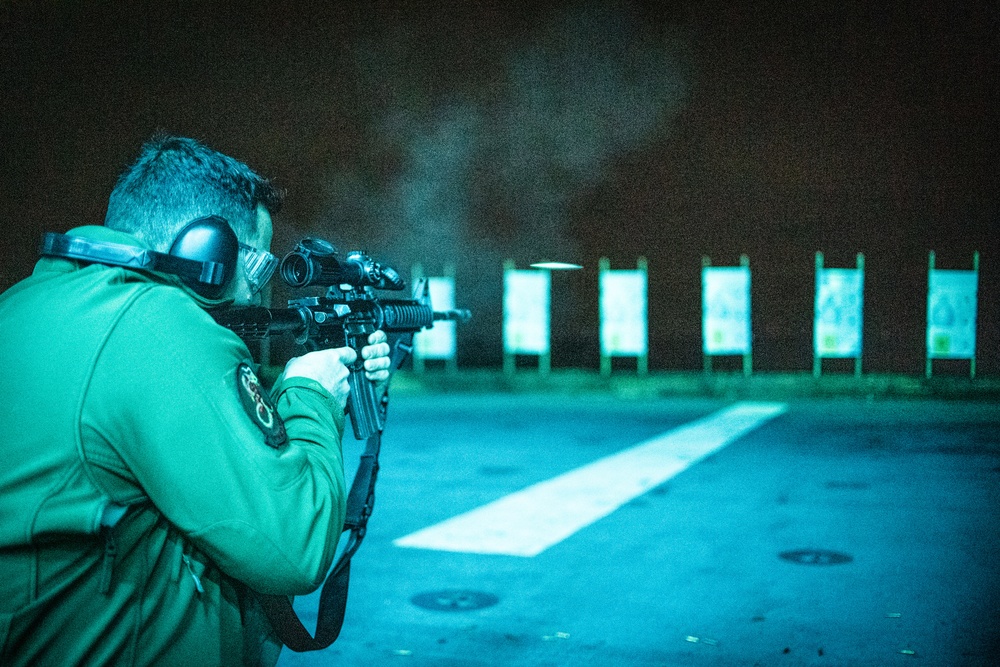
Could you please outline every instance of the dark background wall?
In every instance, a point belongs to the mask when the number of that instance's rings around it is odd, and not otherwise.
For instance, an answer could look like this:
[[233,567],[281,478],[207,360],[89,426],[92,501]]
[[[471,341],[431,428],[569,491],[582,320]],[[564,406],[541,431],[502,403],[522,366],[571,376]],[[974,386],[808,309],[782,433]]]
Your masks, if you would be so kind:
[[273,246],[281,254],[303,233],[323,235],[345,249],[362,248],[407,273],[415,260],[435,274],[446,261],[457,264],[459,297],[477,316],[460,334],[460,364],[500,363],[501,261],[568,260],[585,264],[585,271],[554,275],[554,365],[597,367],[597,258],[607,255],[615,268],[631,268],[640,254],[650,259],[651,368],[700,368],[700,268],[702,254],[721,266],[751,256],[756,367],[766,370],[810,369],[814,251],[825,252],[827,266],[853,266],[856,252],[866,253],[865,370],[919,373],[923,368],[927,251],[935,250],[940,268],[971,268],[972,251],[980,250],[979,371],[1000,374],[1000,255],[998,240],[998,12],[995,4],[931,1],[879,6],[858,2],[301,2],[1,2],[0,7],[0,290],[30,273],[40,232],[100,223],[114,178],[156,128],[195,137],[273,177],[289,192]]

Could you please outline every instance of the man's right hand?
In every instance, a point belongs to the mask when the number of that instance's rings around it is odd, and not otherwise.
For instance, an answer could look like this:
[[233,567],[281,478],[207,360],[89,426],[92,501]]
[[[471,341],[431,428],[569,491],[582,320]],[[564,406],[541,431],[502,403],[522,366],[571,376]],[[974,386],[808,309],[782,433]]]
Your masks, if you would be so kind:
[[341,347],[306,353],[301,356],[292,358],[286,365],[282,376],[286,379],[292,377],[305,377],[316,381],[332,394],[339,405],[341,410],[345,409],[350,390],[350,386],[348,382],[349,372],[348,366],[356,360],[357,354],[351,347]]

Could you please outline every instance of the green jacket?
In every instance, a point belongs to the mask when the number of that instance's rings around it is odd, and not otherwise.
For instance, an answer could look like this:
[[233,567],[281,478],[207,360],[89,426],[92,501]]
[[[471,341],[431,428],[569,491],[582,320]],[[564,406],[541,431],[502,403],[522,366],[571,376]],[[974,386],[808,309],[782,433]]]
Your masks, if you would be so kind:
[[[107,266],[44,258],[31,276],[0,296],[0,638],[0,665],[273,665],[281,649],[251,590],[276,594],[304,594],[319,587],[332,561],[344,519],[345,491],[341,445],[344,417],[332,396],[317,383],[300,377],[280,382],[267,398],[254,383],[250,354],[239,338],[213,321],[204,309],[207,304],[170,277]],[[95,239],[139,245],[133,237],[101,227],[83,227],[70,233]],[[279,421],[268,411],[276,405]]]

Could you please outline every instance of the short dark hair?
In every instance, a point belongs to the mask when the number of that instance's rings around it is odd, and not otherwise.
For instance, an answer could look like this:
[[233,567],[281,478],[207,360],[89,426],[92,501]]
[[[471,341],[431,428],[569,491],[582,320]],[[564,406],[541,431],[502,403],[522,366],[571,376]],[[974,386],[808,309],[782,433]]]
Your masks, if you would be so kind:
[[105,226],[130,233],[157,250],[166,251],[181,228],[192,220],[209,215],[218,215],[227,220],[240,240],[246,242],[257,234],[257,207],[260,203],[272,214],[278,213],[282,203],[282,193],[267,179],[257,174],[246,165],[206,146],[194,139],[157,133],[142,146],[138,158],[120,176],[109,198]]

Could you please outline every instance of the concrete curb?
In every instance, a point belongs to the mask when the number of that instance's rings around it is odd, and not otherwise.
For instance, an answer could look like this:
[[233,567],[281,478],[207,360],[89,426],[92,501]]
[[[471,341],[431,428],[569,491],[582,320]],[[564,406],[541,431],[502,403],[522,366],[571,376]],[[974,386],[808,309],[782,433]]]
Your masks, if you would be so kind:
[[791,373],[761,372],[745,378],[742,373],[652,372],[645,376],[624,373],[605,377],[594,371],[574,369],[555,369],[544,375],[531,371],[520,371],[509,377],[494,369],[469,369],[449,373],[442,370],[429,371],[419,374],[409,371],[400,371],[393,380],[392,391],[397,394],[449,393],[463,392],[590,394],[609,394],[617,396],[650,398],[674,396],[700,396],[743,400],[844,397],[865,398],[930,398],[960,400],[1000,400],[1000,378],[979,378],[972,380],[967,377],[941,376],[928,379],[912,376],[885,374],[862,375],[830,374],[816,378],[809,372]]

